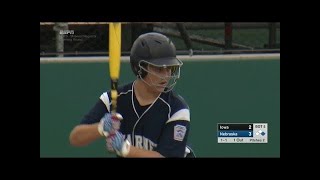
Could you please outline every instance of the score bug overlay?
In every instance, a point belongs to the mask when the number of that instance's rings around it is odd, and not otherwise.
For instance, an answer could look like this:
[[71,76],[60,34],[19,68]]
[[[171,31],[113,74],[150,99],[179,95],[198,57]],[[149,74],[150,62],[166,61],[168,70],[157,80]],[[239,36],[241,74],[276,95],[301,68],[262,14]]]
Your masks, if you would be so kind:
[[218,123],[217,126],[217,137],[218,143],[268,143],[268,123]]

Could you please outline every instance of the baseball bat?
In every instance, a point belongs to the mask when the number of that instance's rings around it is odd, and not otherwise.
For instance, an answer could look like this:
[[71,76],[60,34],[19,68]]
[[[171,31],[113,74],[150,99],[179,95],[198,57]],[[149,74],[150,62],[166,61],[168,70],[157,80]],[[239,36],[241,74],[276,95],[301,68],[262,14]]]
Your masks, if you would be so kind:
[[120,67],[121,47],[121,23],[109,23],[109,69],[111,81],[111,98],[112,106],[111,113],[116,113],[117,111],[117,100],[118,94],[117,90],[119,77],[120,71]]

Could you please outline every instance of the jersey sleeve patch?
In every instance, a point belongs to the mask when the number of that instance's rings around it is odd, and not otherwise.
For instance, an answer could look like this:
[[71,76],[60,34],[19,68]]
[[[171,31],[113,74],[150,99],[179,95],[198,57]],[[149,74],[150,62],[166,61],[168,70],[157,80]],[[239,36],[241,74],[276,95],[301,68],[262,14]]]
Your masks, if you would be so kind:
[[174,140],[181,141],[183,141],[185,135],[187,130],[186,126],[180,125],[175,125],[174,128]]

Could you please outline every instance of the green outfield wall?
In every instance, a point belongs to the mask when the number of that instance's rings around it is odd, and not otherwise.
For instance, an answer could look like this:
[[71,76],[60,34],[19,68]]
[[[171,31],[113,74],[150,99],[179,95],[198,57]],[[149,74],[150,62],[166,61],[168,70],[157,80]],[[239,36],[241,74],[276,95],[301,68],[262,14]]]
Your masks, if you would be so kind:
[[[181,71],[181,78],[174,89],[184,97],[190,107],[191,113],[191,128],[188,141],[198,157],[280,157],[280,59],[267,60],[251,59],[252,60],[204,61],[185,61]],[[54,63],[40,64],[40,157],[116,157],[106,151],[103,138],[85,147],[72,147],[69,143],[69,134],[73,127],[78,124],[83,116],[96,102],[101,94],[109,89],[110,85],[108,63],[99,62],[95,63]],[[217,123],[268,123],[268,143],[260,144],[217,144]],[[120,86],[135,79],[128,62],[121,64]]]

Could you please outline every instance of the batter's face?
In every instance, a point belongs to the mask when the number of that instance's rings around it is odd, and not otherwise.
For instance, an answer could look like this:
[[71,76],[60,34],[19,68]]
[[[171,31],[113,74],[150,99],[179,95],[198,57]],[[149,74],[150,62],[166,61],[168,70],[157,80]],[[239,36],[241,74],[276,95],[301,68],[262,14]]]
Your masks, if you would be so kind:
[[168,84],[171,78],[172,68],[174,67],[159,67],[148,64],[147,68],[148,70],[149,71],[144,79],[153,89],[154,91],[162,93],[164,91]]

